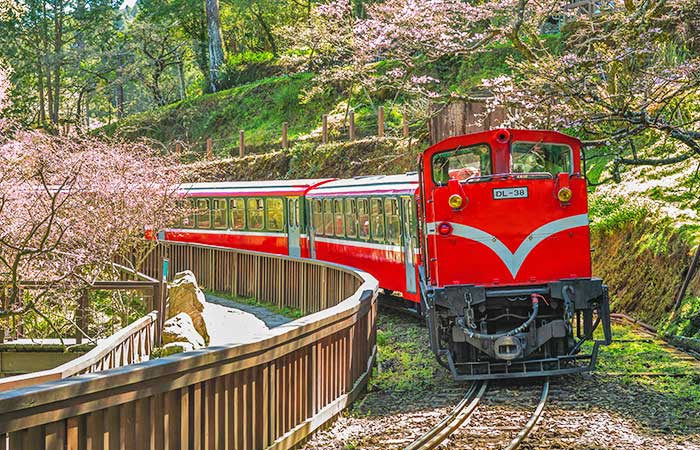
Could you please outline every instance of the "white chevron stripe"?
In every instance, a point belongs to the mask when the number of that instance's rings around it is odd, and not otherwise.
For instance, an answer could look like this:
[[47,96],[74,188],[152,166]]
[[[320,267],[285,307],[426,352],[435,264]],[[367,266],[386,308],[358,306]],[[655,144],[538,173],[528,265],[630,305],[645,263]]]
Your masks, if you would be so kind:
[[[449,222],[453,229],[453,235],[478,242],[490,248],[505,264],[514,279],[525,260],[531,251],[544,240],[555,234],[566,230],[588,225],[589,222],[587,213],[560,219],[550,222],[538,228],[526,237],[513,254],[499,239],[485,231],[469,226],[457,223]],[[440,222],[428,223],[429,234],[437,234],[435,231]]]

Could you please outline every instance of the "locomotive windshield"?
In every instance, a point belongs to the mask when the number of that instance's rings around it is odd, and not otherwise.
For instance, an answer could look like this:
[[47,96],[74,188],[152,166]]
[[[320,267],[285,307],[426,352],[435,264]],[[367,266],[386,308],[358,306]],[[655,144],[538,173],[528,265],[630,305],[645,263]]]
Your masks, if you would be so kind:
[[434,182],[439,185],[447,184],[449,179],[456,179],[462,181],[472,177],[477,177],[491,174],[491,150],[489,146],[485,144],[474,145],[436,154],[432,157],[432,170]]
[[517,142],[513,144],[511,151],[512,169],[512,173],[548,173],[555,176],[559,173],[571,173],[572,163],[572,150],[568,145],[547,143]]

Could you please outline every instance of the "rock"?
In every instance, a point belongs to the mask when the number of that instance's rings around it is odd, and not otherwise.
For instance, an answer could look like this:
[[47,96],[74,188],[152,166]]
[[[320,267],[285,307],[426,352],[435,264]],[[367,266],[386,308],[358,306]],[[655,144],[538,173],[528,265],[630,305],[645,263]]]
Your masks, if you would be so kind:
[[205,340],[196,329],[191,318],[187,313],[182,312],[167,320],[164,324],[162,339],[163,349],[175,345],[182,347],[183,351],[195,350],[206,346]]
[[166,320],[176,316],[181,313],[185,313],[190,317],[195,329],[204,339],[205,343],[209,343],[209,336],[204,318],[202,314],[206,300],[204,294],[199,288],[194,274],[190,271],[184,271],[176,274],[174,279],[170,286],[168,308]]

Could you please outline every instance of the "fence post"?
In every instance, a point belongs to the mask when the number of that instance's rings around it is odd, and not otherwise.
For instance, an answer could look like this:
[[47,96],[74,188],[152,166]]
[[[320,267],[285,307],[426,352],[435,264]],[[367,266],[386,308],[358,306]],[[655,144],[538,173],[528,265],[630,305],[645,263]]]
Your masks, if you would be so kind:
[[78,301],[78,307],[76,311],[76,325],[75,336],[76,344],[82,344],[83,340],[83,333],[87,333],[87,308],[89,299],[88,296],[89,294],[87,289],[83,289],[81,293],[80,297]]
[[409,136],[409,128],[408,121],[406,116],[406,112],[404,111],[402,115],[402,133],[404,138],[408,138]]
[[206,142],[206,153],[207,159],[213,159],[213,150],[212,148],[213,142],[211,138],[208,138]]
[[282,148],[286,150],[288,147],[288,122],[283,122],[282,127]]
[[[6,291],[4,286],[0,288],[0,306],[4,311],[6,308]],[[4,343],[5,337],[5,326],[4,321],[0,321],[0,344]]]
[[326,144],[328,139],[328,115],[323,113],[322,118],[322,144]]
[[176,142],[175,147],[175,151],[178,161],[181,160],[182,152],[182,145],[180,142]]
[[383,139],[384,135],[384,108],[383,106],[379,106],[378,111],[378,137]]
[[245,154],[245,143],[244,130],[240,130],[239,133],[239,157],[243,157]]
[[355,139],[355,128],[354,111],[350,111],[349,114],[349,137],[350,141],[354,141]]

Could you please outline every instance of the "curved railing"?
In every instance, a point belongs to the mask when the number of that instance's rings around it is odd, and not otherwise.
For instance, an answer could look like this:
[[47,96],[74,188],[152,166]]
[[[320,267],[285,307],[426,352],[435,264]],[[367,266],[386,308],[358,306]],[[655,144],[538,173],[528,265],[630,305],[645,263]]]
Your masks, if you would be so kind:
[[0,393],[0,436],[6,435],[9,450],[28,449],[100,448],[105,449],[284,449],[293,446],[343,409],[363,388],[371,372],[376,352],[375,331],[377,281],[368,274],[345,267],[313,261],[196,245],[179,244],[159,247],[150,268],[158,267],[161,256],[168,256],[172,273],[186,268],[192,270],[202,286],[209,289],[253,296],[259,300],[297,308],[311,314],[240,343],[221,347],[212,347],[120,368]]
[[56,368],[22,375],[0,378],[0,392],[61,379],[80,374],[90,373],[119,367],[140,362],[149,359],[154,342],[155,328],[158,322],[158,312],[154,311],[136,321],[100,342],[97,346],[87,353]]

